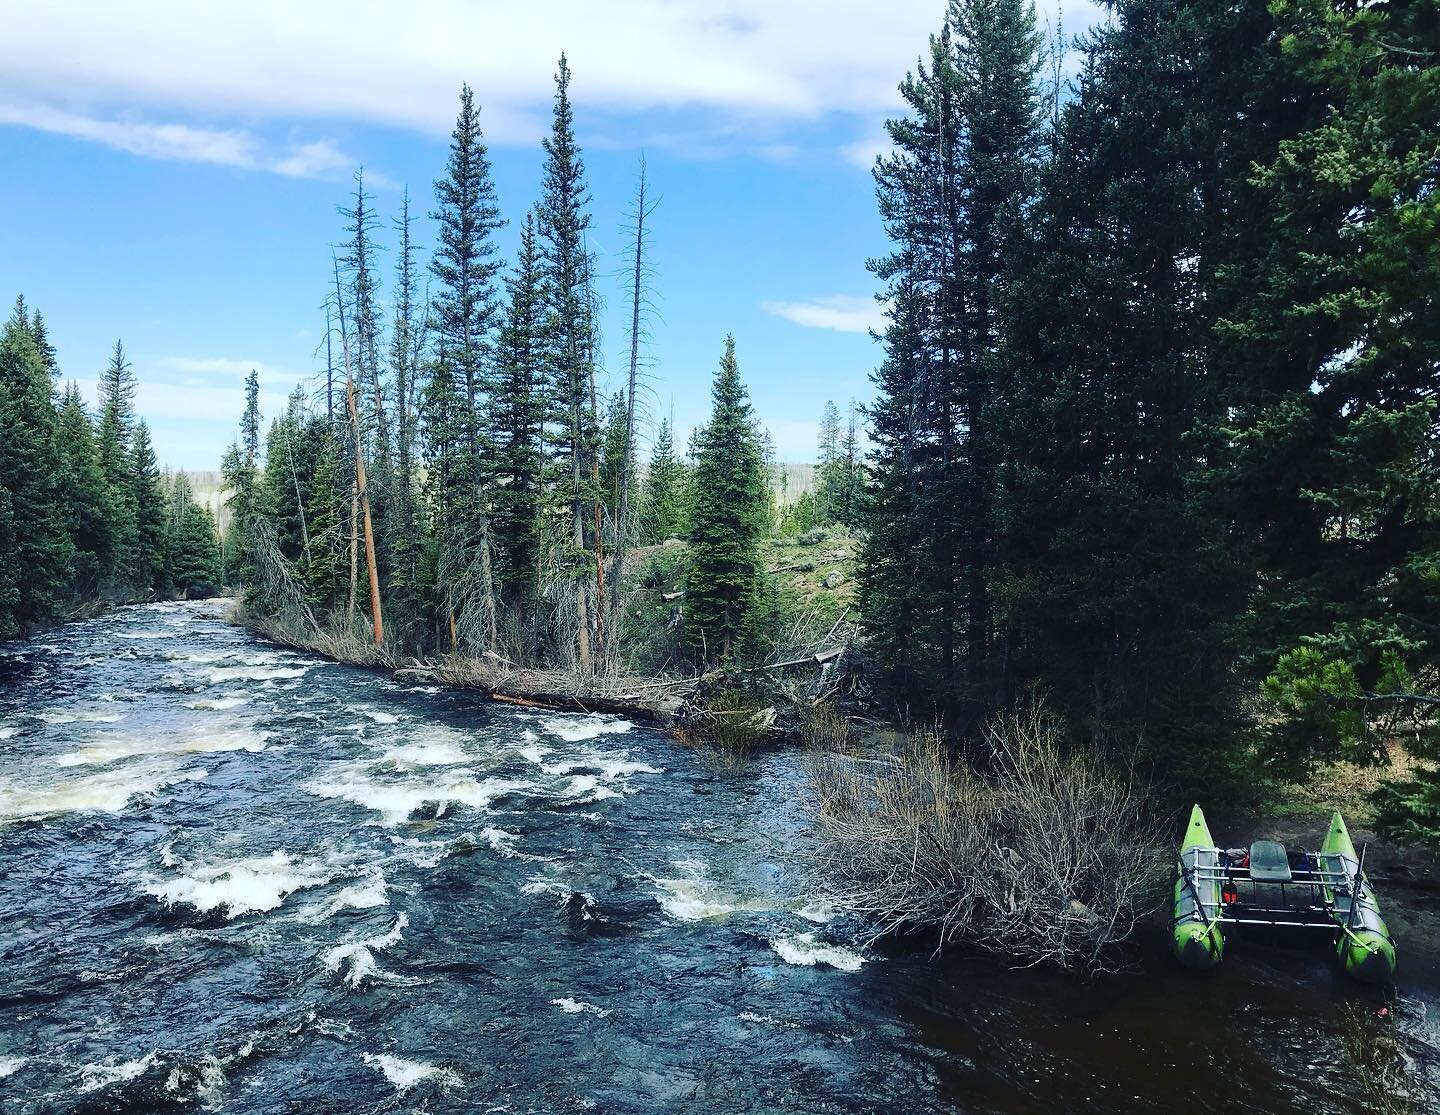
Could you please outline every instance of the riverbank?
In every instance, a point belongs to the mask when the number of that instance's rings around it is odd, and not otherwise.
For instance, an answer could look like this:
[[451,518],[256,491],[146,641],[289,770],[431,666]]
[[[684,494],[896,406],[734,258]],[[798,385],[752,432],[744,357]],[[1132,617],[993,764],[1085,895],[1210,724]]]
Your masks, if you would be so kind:
[[694,717],[693,698],[701,687],[701,678],[660,679],[647,677],[583,677],[565,671],[528,669],[496,655],[490,661],[454,654],[435,661],[402,660],[354,633],[307,628],[254,614],[238,603],[226,613],[228,620],[268,640],[293,649],[308,651],[341,663],[384,671],[409,681],[431,681],[455,688],[476,691],[497,703],[584,713],[596,712],[621,715],[668,730],[685,725]]

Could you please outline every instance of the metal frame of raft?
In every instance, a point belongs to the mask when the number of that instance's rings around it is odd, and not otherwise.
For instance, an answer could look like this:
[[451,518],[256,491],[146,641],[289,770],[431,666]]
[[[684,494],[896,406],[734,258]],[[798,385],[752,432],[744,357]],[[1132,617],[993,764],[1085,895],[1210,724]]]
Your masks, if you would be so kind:
[[1334,936],[1336,955],[1347,973],[1366,982],[1387,983],[1393,978],[1396,962],[1395,948],[1364,869],[1364,849],[1357,855],[1341,815],[1335,812],[1320,852],[1301,852],[1293,864],[1281,844],[1258,840],[1239,860],[1215,845],[1199,805],[1194,806],[1179,850],[1172,908],[1171,950],[1184,966],[1200,969],[1213,968],[1223,958],[1227,927],[1244,925],[1322,930]]

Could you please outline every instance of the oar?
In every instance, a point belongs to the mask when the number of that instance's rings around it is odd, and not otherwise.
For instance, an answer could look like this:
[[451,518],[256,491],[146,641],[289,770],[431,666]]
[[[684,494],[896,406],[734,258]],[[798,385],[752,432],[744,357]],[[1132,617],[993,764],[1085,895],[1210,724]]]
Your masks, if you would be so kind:
[[1362,844],[1352,885],[1351,904],[1347,918],[1346,932],[1353,932],[1356,916],[1359,908],[1363,887],[1363,865],[1368,846],[1368,842]]

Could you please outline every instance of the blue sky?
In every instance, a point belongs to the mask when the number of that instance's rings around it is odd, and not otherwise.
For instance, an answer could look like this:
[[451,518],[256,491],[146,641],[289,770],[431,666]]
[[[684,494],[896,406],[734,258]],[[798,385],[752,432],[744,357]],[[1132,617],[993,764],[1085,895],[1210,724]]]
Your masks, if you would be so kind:
[[[263,409],[273,415],[290,389],[323,368],[325,286],[353,168],[362,164],[382,215],[398,211],[403,184],[423,216],[443,167],[460,81],[470,82],[480,103],[501,204],[511,222],[500,241],[509,256],[519,220],[537,195],[555,58],[569,53],[578,131],[588,167],[604,319],[605,377],[617,387],[627,364],[623,225],[642,151],[660,204],[652,220],[657,315],[649,348],[652,414],[673,413],[682,437],[707,414],[709,378],[731,331],[748,388],[783,460],[810,460],[823,402],[867,399],[878,349],[864,330],[878,320],[865,260],[885,250],[868,169],[897,100],[894,88],[943,16],[943,0],[528,0],[410,0],[406,3],[256,0],[199,5],[161,0],[9,0],[1,36],[7,58],[0,84],[0,299],[21,292],[44,312],[66,376],[90,393],[116,337],[123,339],[141,384],[137,402],[166,466],[214,469],[237,424],[244,373],[260,371]],[[1066,34],[1096,18],[1087,0],[1063,0]],[[1039,18],[1052,21],[1060,0],[1045,0]],[[388,302],[391,256],[385,253],[383,298]],[[427,248],[434,236],[424,220],[416,238]]]

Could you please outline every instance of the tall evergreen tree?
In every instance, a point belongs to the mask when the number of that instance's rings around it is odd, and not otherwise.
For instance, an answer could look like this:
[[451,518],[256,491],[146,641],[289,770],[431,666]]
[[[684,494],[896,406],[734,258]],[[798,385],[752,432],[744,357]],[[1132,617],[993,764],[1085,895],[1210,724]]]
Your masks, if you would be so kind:
[[645,544],[653,545],[671,538],[680,538],[689,535],[687,465],[675,454],[669,419],[664,417],[660,422],[652,449],[645,481],[641,537]]
[[[1436,497],[1440,330],[1440,170],[1440,67],[1435,63],[1440,24],[1433,5],[1286,0],[1273,6],[1286,69],[1300,85],[1292,101],[1319,105],[1251,176],[1258,219],[1254,247],[1226,275],[1234,300],[1219,334],[1234,382],[1220,436],[1231,450],[1213,476],[1261,571],[1249,633],[1273,699],[1265,740],[1267,756],[1290,772],[1311,758],[1383,758],[1386,738],[1402,728],[1423,755],[1440,760],[1440,728],[1433,703],[1440,693],[1440,503]],[[1440,778],[1433,771],[1385,795],[1382,818],[1394,832],[1440,842]]]
[[691,564],[686,581],[683,612],[684,635],[697,659],[703,663],[724,662],[737,647],[760,575],[759,547],[768,499],[760,444],[754,429],[751,409],[736,363],[733,338],[727,336],[725,352],[712,388],[712,417],[701,435],[694,484],[694,501],[690,528]]
[[50,375],[25,318],[18,310],[0,334],[0,493],[0,550],[0,637],[11,637],[25,627],[52,617],[70,573],[73,547],[68,528],[65,497],[59,486],[63,471],[63,455],[58,440],[59,431]]
[[136,424],[131,446],[128,481],[135,513],[136,534],[132,580],[137,591],[147,593],[162,587],[164,579],[164,550],[165,506],[160,484],[160,472],[146,423],[142,420]]
[[547,350],[544,277],[537,239],[535,216],[530,212],[521,231],[520,251],[513,273],[506,280],[509,302],[499,341],[492,435],[495,451],[494,532],[503,597],[511,607],[524,610],[536,590],[540,540],[540,511],[543,457],[542,430],[545,413],[543,380]]
[[135,382],[131,367],[125,356],[122,343],[117,340],[110,360],[99,381],[100,418],[97,433],[97,450],[102,471],[114,497],[113,566],[106,571],[108,578],[127,588],[133,580],[137,560],[138,530],[131,473],[130,442],[134,418],[133,405]]
[[115,498],[100,464],[93,425],[76,384],[72,382],[67,388],[59,414],[59,445],[65,462],[60,486],[66,497],[68,528],[75,550],[70,596],[83,599],[98,596],[102,590],[104,577],[114,565]]
[[582,670],[591,669],[589,588],[595,582],[595,561],[586,547],[586,520],[594,495],[589,489],[595,435],[589,417],[588,394],[594,339],[587,282],[590,268],[584,241],[590,222],[583,162],[574,134],[573,113],[568,95],[571,73],[563,53],[558,63],[551,134],[544,140],[546,159],[538,227],[545,270],[550,348],[548,375],[551,398],[551,451],[556,480],[568,509],[570,548],[566,563],[573,571],[573,590],[577,623],[577,649]]
[[431,320],[438,347],[432,376],[449,377],[450,385],[430,384],[427,401],[444,409],[433,421],[445,430],[443,483],[434,487],[440,590],[452,625],[460,612],[480,606],[493,643],[494,621],[489,548],[487,450],[483,440],[494,330],[498,313],[496,281],[501,266],[493,236],[502,225],[477,109],[469,85],[462,87],[446,176],[435,183],[438,244],[430,267],[440,286],[432,299]]
[[[883,428],[875,461],[879,478],[862,583],[868,625],[879,631],[903,617],[908,639],[890,645],[903,657],[887,660],[907,676],[977,716],[997,698],[988,569],[993,561],[995,514],[992,504],[998,456],[989,413],[997,382],[1004,306],[1023,211],[1032,192],[1039,122],[1039,42],[1032,5],[1021,0],[951,0],[942,32],[931,40],[929,66],[920,65],[900,86],[911,115],[888,123],[896,153],[878,160],[875,172],[881,212],[897,250],[874,265],[893,306],[887,364],[878,379],[877,425]],[[907,535],[922,547],[914,564],[883,548]]]
[[171,585],[182,597],[195,598],[212,595],[220,589],[219,551],[215,524],[210,512],[195,501],[189,479],[180,471],[171,485],[166,535],[165,564]]

